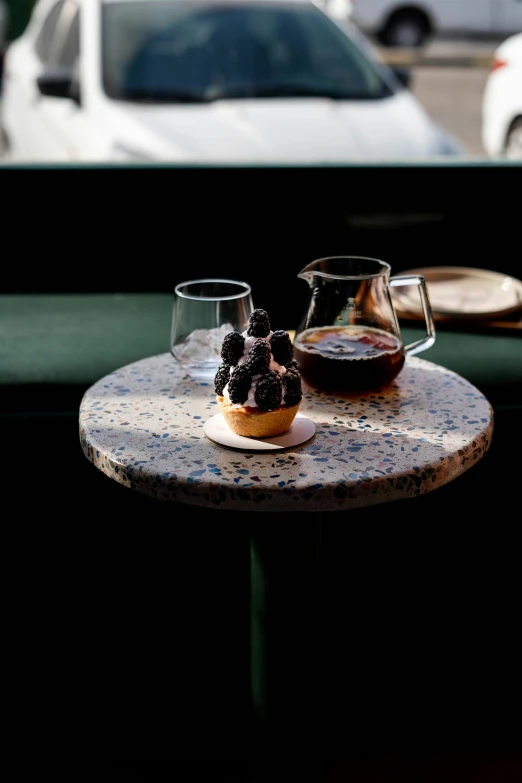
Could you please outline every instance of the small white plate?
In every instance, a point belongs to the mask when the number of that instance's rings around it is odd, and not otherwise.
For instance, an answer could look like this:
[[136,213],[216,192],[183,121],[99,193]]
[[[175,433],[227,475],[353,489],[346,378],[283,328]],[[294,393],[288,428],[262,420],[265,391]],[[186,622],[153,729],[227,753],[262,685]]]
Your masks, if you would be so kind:
[[[484,269],[447,266],[412,269],[400,273],[400,275],[417,274],[425,277],[432,310],[435,316],[444,318],[481,319],[499,317],[522,309],[522,281],[508,275]],[[392,287],[392,296],[397,310],[417,315],[422,315],[418,286]]]
[[275,450],[287,448],[301,444],[312,438],[315,433],[315,422],[298,412],[289,430],[281,435],[263,439],[250,438],[238,435],[229,428],[221,414],[216,414],[205,422],[203,430],[207,437],[218,444],[233,448],[251,451]]

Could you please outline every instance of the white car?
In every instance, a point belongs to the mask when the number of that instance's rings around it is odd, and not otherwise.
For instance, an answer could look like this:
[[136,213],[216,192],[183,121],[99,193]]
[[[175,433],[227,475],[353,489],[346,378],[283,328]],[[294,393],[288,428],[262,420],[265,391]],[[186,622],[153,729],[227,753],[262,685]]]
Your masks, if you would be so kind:
[[308,0],[160,0],[38,0],[27,29],[6,51],[2,122],[9,160],[23,162],[68,161],[154,161],[208,163],[339,163],[344,161],[429,159],[462,153],[459,144],[437,125],[388,67],[374,58],[370,45],[356,29],[353,36]]
[[338,19],[343,20],[350,17],[355,0],[312,0],[316,5],[326,11],[331,16]]
[[505,158],[513,160],[522,160],[522,33],[507,38],[496,50],[491,71],[488,77],[484,91],[482,106],[482,144],[487,154],[494,158]]
[[423,45],[430,36],[443,34],[506,36],[522,31],[522,0],[354,0],[351,19],[367,34],[374,35],[385,45],[393,47],[417,47]]

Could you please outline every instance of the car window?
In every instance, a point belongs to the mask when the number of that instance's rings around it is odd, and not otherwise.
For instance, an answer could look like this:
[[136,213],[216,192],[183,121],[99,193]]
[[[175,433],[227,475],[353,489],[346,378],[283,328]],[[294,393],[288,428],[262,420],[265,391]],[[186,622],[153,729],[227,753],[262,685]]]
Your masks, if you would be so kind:
[[150,101],[211,100],[231,98],[325,96],[336,98],[365,100],[386,97],[394,91],[376,66],[355,43],[328,18],[311,5],[175,2],[132,1],[105,4],[103,15],[103,53],[104,83],[106,91],[113,98]]
[[54,40],[60,17],[65,5],[65,0],[59,0],[51,9],[43,23],[35,42],[35,51],[42,62],[49,62]]
[[58,57],[58,64],[68,68],[73,67],[79,57],[80,47],[80,11],[76,7],[73,12],[72,17],[65,31],[63,45]]

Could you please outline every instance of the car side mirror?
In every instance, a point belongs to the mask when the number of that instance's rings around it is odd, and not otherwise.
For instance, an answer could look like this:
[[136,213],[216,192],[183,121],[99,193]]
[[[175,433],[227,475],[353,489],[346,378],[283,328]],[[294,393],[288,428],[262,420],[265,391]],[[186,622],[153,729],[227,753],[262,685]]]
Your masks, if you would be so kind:
[[53,67],[47,69],[37,77],[37,85],[41,95],[49,97],[62,98],[79,101],[79,85],[73,71],[69,68],[57,67]]
[[406,67],[397,66],[391,68],[395,76],[402,85],[407,88],[410,88],[412,80],[412,74],[411,69]]

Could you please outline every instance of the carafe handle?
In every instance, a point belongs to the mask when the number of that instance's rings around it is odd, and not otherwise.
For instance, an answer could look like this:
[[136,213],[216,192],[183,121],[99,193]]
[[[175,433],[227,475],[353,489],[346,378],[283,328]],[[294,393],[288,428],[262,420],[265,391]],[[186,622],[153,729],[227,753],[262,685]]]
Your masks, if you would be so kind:
[[424,276],[420,275],[405,275],[403,276],[394,276],[389,279],[389,283],[390,287],[399,286],[418,285],[419,289],[420,298],[427,331],[427,334],[422,338],[404,347],[405,354],[412,355],[428,349],[435,343],[435,329],[433,315]]

